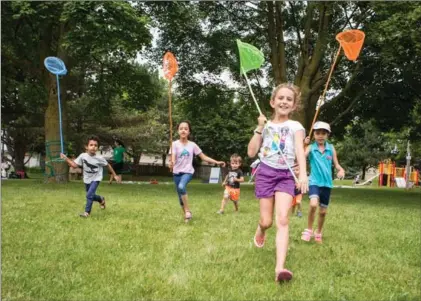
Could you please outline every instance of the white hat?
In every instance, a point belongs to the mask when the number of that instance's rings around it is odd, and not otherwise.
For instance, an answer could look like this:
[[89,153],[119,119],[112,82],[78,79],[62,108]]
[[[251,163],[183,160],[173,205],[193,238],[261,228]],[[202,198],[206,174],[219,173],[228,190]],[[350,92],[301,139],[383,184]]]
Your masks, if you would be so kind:
[[314,130],[323,129],[329,132],[330,134],[331,132],[330,125],[328,123],[320,121],[318,121],[314,124],[313,129]]

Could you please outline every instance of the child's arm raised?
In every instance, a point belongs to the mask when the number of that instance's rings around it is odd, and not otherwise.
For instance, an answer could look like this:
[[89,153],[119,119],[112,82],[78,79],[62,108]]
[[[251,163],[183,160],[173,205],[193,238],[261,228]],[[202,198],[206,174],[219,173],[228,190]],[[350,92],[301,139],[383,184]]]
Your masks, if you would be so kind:
[[225,167],[225,162],[221,161],[217,161],[207,156],[206,156],[203,152],[198,155],[201,159],[201,160],[205,161],[209,163],[211,163],[222,166],[223,167]]
[[60,158],[64,159],[69,166],[73,168],[78,168],[79,166],[72,160],[68,158],[65,154],[61,153],[60,154]]
[[258,127],[255,129],[254,134],[250,141],[248,145],[248,149],[247,153],[250,158],[251,158],[255,157],[259,150],[261,146],[262,142],[262,135],[264,127],[264,126],[267,121],[266,117],[262,114],[258,117]]
[[332,145],[333,149],[333,159],[334,165],[337,171],[338,171],[337,176],[340,179],[344,178],[345,174],[345,170],[341,167],[338,160],[336,151],[334,147]]

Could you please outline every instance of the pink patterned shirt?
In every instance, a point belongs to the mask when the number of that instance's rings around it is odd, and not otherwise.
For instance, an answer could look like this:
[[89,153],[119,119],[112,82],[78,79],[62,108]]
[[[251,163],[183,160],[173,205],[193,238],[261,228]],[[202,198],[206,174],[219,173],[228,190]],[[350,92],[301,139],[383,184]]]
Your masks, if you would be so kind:
[[189,141],[185,144],[181,143],[180,140],[172,142],[172,151],[175,155],[175,161],[173,169],[174,174],[184,173],[188,173],[193,174],[194,170],[192,162],[193,162],[193,157],[202,153],[202,151],[196,143]]

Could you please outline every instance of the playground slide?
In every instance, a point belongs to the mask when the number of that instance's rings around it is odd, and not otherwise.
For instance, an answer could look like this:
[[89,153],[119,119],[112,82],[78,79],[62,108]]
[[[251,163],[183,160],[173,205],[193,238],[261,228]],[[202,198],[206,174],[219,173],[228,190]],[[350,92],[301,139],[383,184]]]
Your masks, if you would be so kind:
[[398,188],[406,188],[406,181],[405,179],[400,177],[396,177],[395,180],[395,182]]
[[[406,179],[401,177],[397,177],[396,179],[395,177],[395,182],[398,188],[407,188],[407,184]],[[414,187],[414,183],[410,181],[408,187],[408,188],[412,188]]]
[[376,175],[372,177],[366,181],[362,183],[357,184],[353,184],[356,186],[363,186],[369,184],[371,182],[373,182],[371,181],[380,175],[378,174],[376,174]]

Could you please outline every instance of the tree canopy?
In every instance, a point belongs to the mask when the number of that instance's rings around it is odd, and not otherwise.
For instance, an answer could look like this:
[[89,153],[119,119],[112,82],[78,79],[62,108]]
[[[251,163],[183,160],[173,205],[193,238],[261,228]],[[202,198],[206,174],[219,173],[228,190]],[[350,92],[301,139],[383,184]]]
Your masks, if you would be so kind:
[[[69,73],[61,79],[63,108],[64,138],[72,151],[81,151],[83,134],[96,131],[108,144],[115,134],[127,140],[139,155],[143,150],[166,153],[168,145],[167,84],[158,75],[164,53],[170,49],[180,63],[173,90],[174,124],[185,118],[192,120],[195,139],[208,155],[226,159],[235,151],[245,157],[245,149],[258,115],[244,80],[240,74],[236,38],[263,50],[266,60],[261,69],[250,72],[252,87],[265,114],[270,117],[269,97],[274,86],[285,81],[295,82],[302,90],[302,107],[294,116],[308,131],[317,101],[325,85],[338,45],[335,35],[346,29],[361,29],[367,36],[357,62],[349,61],[341,54],[334,69],[327,96],[327,102],[321,109],[320,119],[331,123],[335,141],[343,141],[344,145],[355,138],[351,128],[356,129],[355,120],[365,127],[358,130],[385,133],[386,140],[401,131],[405,133],[404,139],[421,139],[420,73],[421,61],[421,4],[417,2],[347,2],[283,1],[129,2],[125,1],[45,2],[2,2],[2,113],[2,126],[8,134],[1,138],[18,151],[14,156],[22,167],[25,152],[38,149],[43,142],[59,140],[57,94],[55,79],[43,66],[45,56],[58,56],[65,61]],[[54,168],[65,174],[66,165],[59,163]],[[135,59],[140,55],[148,63],[141,65]],[[152,44],[152,32],[157,33]]]

